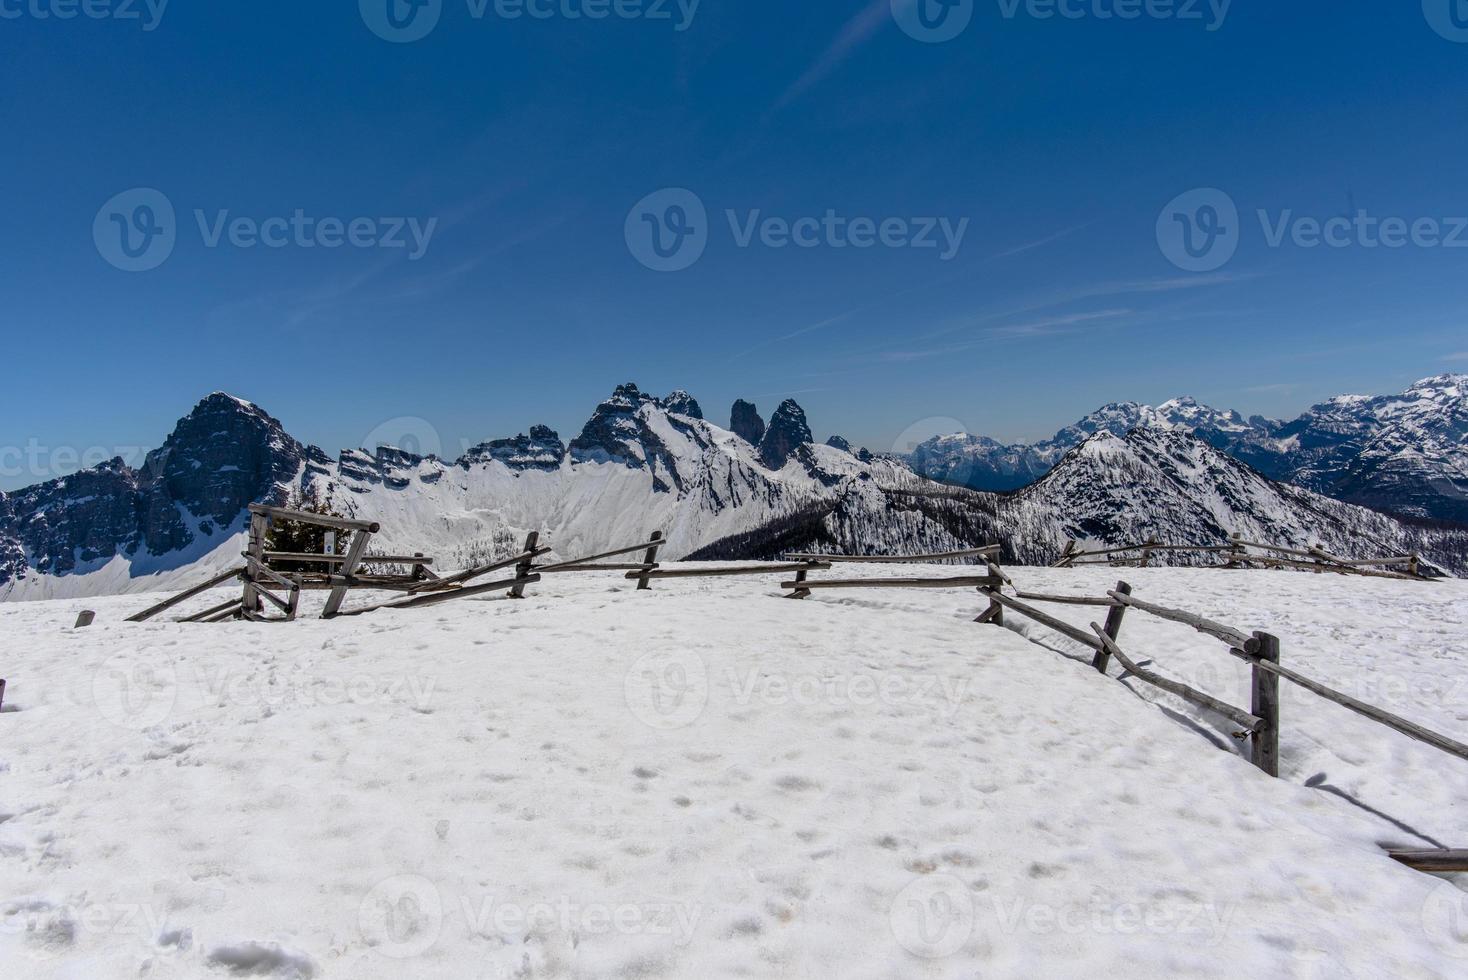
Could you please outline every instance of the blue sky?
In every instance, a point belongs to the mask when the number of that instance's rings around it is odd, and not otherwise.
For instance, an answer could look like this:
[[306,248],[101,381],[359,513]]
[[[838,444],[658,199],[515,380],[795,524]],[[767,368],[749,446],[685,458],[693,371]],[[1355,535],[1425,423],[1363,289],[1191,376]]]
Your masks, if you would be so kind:
[[[222,388],[262,404],[298,436],[335,452],[407,417],[422,418],[446,453],[544,421],[570,437],[614,384],[631,379],[654,393],[687,387],[721,423],[735,397],[753,398],[767,415],[784,396],[803,403],[816,430],[882,449],[937,417],[1004,439],[1040,438],[1106,401],[1189,395],[1247,412],[1290,416],[1330,393],[1393,391],[1422,376],[1468,368],[1468,252],[1419,240],[1399,248],[1299,246],[1296,220],[1357,214],[1438,224],[1443,239],[1468,212],[1468,45],[1416,3],[1234,2],[1225,14],[1103,19],[1116,0],[1069,0],[1080,18],[1042,17],[1010,0],[972,0],[968,27],[950,41],[926,44],[904,32],[886,0],[701,0],[691,19],[671,0],[667,18],[570,19],[588,0],[559,0],[551,18],[473,16],[470,0],[445,0],[435,29],[411,44],[384,41],[353,2],[169,3],[156,21],[39,17],[59,0],[0,0],[0,91],[3,319],[11,369],[0,392],[0,445],[150,447],[205,393]],[[1197,188],[1221,189],[1239,210],[1231,260],[1205,272],[1180,268],[1158,242],[1168,203]],[[419,258],[402,247],[207,244],[219,220],[289,218],[298,211],[313,221],[362,222],[362,242],[382,240],[401,218],[433,230]],[[686,188],[706,210],[704,252],[681,272],[654,272],[637,259],[635,205],[664,188]],[[839,247],[823,229],[806,248],[738,237],[756,218],[869,220],[917,234],[929,218],[965,229],[958,248]],[[110,199],[136,188],[156,188],[175,211],[173,252],[150,272],[122,272],[104,256]],[[1290,230],[1272,247],[1257,210]],[[0,488],[36,482],[31,473],[5,474]],[[113,213],[125,224],[137,215],[128,197]],[[667,219],[664,198],[644,213]]]

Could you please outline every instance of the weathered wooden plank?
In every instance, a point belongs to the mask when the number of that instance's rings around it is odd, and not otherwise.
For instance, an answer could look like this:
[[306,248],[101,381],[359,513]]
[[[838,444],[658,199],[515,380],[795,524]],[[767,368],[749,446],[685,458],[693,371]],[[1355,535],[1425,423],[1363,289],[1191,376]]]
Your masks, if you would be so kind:
[[[636,572],[628,572],[625,577],[629,579],[639,578],[645,575],[650,578],[685,578],[777,574],[792,572],[831,569],[831,564],[820,562],[793,564],[772,564],[743,567],[690,568],[659,568],[642,573]],[[805,582],[803,587],[811,587],[818,583]]]
[[399,599],[359,609],[355,609],[342,612],[340,616],[355,616],[384,609],[412,609],[511,589],[521,584],[529,585],[539,582],[541,578],[539,574],[532,574],[524,579],[518,577],[442,592],[411,596],[405,599]]
[[178,623],[195,623],[206,622],[224,611],[237,609],[240,605],[240,599],[236,597],[216,606],[190,616],[178,619]]
[[[264,558],[268,561],[287,561],[299,563],[334,564],[342,564],[347,559],[345,555],[280,552],[275,551],[265,551]],[[418,566],[433,565],[435,558],[422,556],[368,555],[365,559],[366,564],[388,564]]]
[[904,556],[859,556],[793,553],[785,555],[788,559],[796,561],[817,561],[847,563],[920,563],[985,555],[998,555],[1002,547],[996,544],[982,547],[935,554]]
[[1094,650],[1102,649],[1101,644],[1087,632],[1020,601],[1004,595],[994,587],[981,590],[990,600],[1030,618],[1053,630],[1062,634]]
[[[559,571],[567,567],[585,565],[592,562],[645,550],[655,546],[660,546],[663,542],[659,538],[644,543],[562,562],[552,565],[537,568],[536,571],[542,574],[553,571]],[[632,567],[641,567],[640,564]]]
[[1033,602],[1044,602],[1058,604],[1107,607],[1124,607],[1121,603],[1109,598],[1053,595],[1016,590],[1015,594],[1018,598]]
[[231,579],[237,578],[245,572],[244,567],[230,569],[201,584],[176,595],[140,613],[128,618],[126,622],[138,623],[143,622],[152,617],[204,592],[216,587]]
[[533,571],[543,574],[554,574],[578,572],[613,571],[621,572],[644,569],[646,566],[640,563],[607,563],[605,564],[559,564],[551,566],[537,567]]
[[1248,649],[1234,649],[1230,652],[1236,657],[1275,674],[1326,699],[1382,724],[1408,737],[1468,761],[1468,745],[1433,731],[1328,687],[1287,668],[1261,659],[1257,654],[1252,640]]
[[89,627],[95,622],[96,612],[91,610],[82,610],[78,615],[73,628],[78,629]]
[[376,522],[347,519],[301,511],[258,504],[250,504],[248,508],[251,514],[265,517],[269,519],[299,522],[347,531],[376,533],[380,532],[380,525]]
[[875,578],[840,580],[809,580],[798,584],[793,581],[781,583],[781,588],[786,590],[798,588],[813,589],[868,588],[907,588],[930,589],[955,588],[999,588],[1002,581],[990,575],[978,576],[958,576],[947,578]]
[[244,610],[239,600],[236,600],[231,603],[223,610],[210,617],[199,620],[199,622],[210,624],[244,615]]
[[551,551],[550,547],[541,546],[534,549],[487,565],[466,570],[434,580],[420,583],[409,591],[416,593],[440,591],[481,577],[492,572],[520,564],[528,559],[532,560]]
[[1133,662],[1109,636],[1101,625],[1092,622],[1091,627],[1104,650],[1122,664],[1128,674],[1190,702],[1221,714],[1248,731],[1257,732],[1265,725],[1263,720],[1214,697],[1189,686],[1154,673]]
[[1249,638],[1241,631],[1194,614],[1146,602],[1127,594],[1113,590],[1108,593],[1113,599],[1153,615],[1189,626],[1198,631],[1215,637],[1225,642],[1241,646],[1247,643]]
[[1468,872],[1468,849],[1440,849],[1422,850],[1388,849],[1388,856],[1400,863],[1419,871],[1435,873]]

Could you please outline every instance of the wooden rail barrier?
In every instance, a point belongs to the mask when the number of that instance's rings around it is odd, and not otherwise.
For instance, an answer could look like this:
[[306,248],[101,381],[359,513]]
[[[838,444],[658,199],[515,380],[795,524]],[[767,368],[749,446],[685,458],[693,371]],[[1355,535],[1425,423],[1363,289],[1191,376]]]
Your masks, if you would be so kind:
[[[1249,564],[1380,577],[1422,580],[1419,557],[1415,555],[1368,559],[1345,559],[1329,554],[1318,546],[1302,549],[1271,545],[1245,539],[1236,533],[1223,545],[1166,545],[1152,539],[1142,544],[1079,551],[1076,540],[1069,539],[1059,559],[1051,565],[1057,568],[1070,568],[1091,565],[1125,566],[1132,565],[1146,567],[1154,553],[1221,553],[1227,558],[1221,567],[1234,568]],[[1407,566],[1408,572],[1372,571],[1368,566]],[[1272,553],[1268,555],[1251,555],[1249,548]],[[1114,556],[1137,553],[1139,557],[1123,558]]]

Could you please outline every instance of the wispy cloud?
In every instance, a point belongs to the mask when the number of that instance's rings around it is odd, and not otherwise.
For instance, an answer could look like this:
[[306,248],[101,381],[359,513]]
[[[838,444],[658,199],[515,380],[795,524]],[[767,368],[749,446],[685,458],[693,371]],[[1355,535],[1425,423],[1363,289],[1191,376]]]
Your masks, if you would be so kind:
[[1019,255],[1041,248],[1068,237],[1073,234],[1086,228],[1090,224],[1082,224],[1067,228],[1049,236],[1004,251],[990,257],[990,262]]
[[876,359],[885,362],[904,362],[954,354],[975,349],[999,340],[1020,339],[1049,336],[1072,332],[1094,324],[1103,324],[1136,314],[1132,309],[1108,309],[1053,317],[990,328],[982,331],[980,336],[970,340],[928,347],[882,351]]
[[774,104],[772,111],[777,111],[785,107],[835,71],[870,39],[890,18],[890,0],[872,0],[867,6],[846,22],[830,45],[786,90]]
[[1447,362],[1468,362],[1468,351],[1450,353],[1442,357],[1441,360]]

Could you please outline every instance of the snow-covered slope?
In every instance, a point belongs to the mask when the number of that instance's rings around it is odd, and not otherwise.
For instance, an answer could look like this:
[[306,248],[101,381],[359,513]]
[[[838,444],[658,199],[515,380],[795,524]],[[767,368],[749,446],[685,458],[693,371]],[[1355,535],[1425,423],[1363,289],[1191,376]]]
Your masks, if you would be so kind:
[[[1410,526],[1376,511],[1338,501],[1293,485],[1275,482],[1185,430],[1141,426],[1123,437],[1101,432],[1068,454],[1048,476],[1016,495],[1008,515],[1031,541],[1077,539],[1083,542],[1133,544],[1153,538],[1164,544],[1217,545],[1236,532],[1251,540],[1298,548],[1320,545],[1332,553],[1368,558],[1411,553],[1427,554],[1457,574],[1468,574],[1468,532],[1439,531]],[[1212,564],[1217,558],[1182,553],[1161,558],[1175,564]]]
[[1279,431],[1278,436],[1289,444],[1283,463],[1284,475],[1293,482],[1345,500],[1415,516],[1468,522],[1468,375],[1443,375],[1418,382],[1400,395],[1375,397],[1347,396],[1317,406]]
[[914,471],[936,480],[980,490],[1007,491],[1029,485],[1049,471],[1065,454],[1099,431],[1121,436],[1137,426],[1184,429],[1272,478],[1284,480],[1342,500],[1413,517],[1468,523],[1468,375],[1444,375],[1419,381],[1401,394],[1377,397],[1350,395],[1330,399],[1290,423],[1211,408],[1191,398],[1174,399],[1154,408],[1132,402],[1109,404],[1043,442],[1004,445],[986,437],[962,433],[937,437],[917,447],[907,458]]

